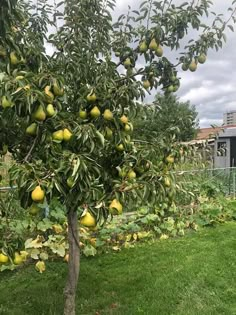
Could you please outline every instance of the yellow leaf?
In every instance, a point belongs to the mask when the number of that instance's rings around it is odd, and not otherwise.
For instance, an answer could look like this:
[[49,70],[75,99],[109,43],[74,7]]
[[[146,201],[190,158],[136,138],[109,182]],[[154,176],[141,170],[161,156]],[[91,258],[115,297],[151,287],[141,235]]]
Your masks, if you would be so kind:
[[35,266],[36,270],[40,272],[41,273],[45,271],[46,269],[46,267],[44,261],[38,261]]

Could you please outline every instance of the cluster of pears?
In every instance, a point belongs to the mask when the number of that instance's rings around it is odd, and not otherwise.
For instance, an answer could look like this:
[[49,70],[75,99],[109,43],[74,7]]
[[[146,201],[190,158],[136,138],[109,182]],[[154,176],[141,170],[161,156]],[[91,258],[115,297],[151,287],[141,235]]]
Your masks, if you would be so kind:
[[205,63],[207,57],[206,56],[203,52],[202,54],[201,54],[195,59],[194,59],[189,63],[183,63],[182,66],[182,70],[185,71],[190,70],[191,72],[195,72],[197,69],[197,65],[198,63],[203,64]]
[[63,129],[61,129],[54,132],[53,131],[52,137],[53,141],[58,142],[56,143],[61,143],[62,141],[66,142],[70,141],[73,135],[73,133],[67,128]]
[[136,177],[137,176],[135,171],[132,169],[128,170],[128,171],[124,168],[122,169],[120,169],[119,172],[119,176],[122,178],[127,178],[129,180],[134,180]]
[[166,85],[163,89],[168,93],[176,92],[179,88],[180,84],[179,79],[177,78],[175,73],[172,73],[168,79],[167,83],[166,81],[165,84]]
[[154,38],[153,37],[148,45],[148,42],[145,40],[141,41],[139,45],[139,52],[141,53],[145,53],[149,50],[148,49],[152,52],[154,52],[156,56],[161,57],[163,56],[163,49],[159,42],[159,40],[157,40]]
[[[25,251],[23,251],[19,252],[21,253],[17,252],[14,253],[13,262],[15,265],[19,265],[23,263],[26,259],[28,255],[29,254]],[[0,264],[7,264],[9,261],[9,257],[4,253],[0,252]]]

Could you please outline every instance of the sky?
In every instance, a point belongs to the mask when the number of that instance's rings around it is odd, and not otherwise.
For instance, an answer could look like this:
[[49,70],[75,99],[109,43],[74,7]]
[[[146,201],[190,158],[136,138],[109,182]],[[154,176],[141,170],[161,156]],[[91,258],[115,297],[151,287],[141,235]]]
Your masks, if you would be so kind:
[[[209,50],[206,63],[198,67],[197,71],[193,73],[189,71],[186,72],[180,71],[179,75],[181,78],[181,86],[177,93],[177,94],[181,101],[190,101],[191,104],[195,105],[198,115],[200,127],[209,127],[212,125],[221,125],[223,121],[223,113],[232,110],[236,110],[236,69],[235,65],[236,57],[236,34],[229,31],[226,33],[227,37],[227,41],[223,48],[217,52],[214,50]],[[122,13],[127,12],[128,5],[130,5],[132,9],[137,9],[142,0],[117,0],[117,6],[114,15],[118,16]],[[231,5],[232,1],[230,0],[213,0],[214,5],[212,8],[215,13],[224,13],[227,18],[231,12],[227,12],[227,8]],[[151,102],[154,98],[155,93],[146,97],[146,102]],[[181,0],[173,0],[173,3],[177,4],[185,2]]]

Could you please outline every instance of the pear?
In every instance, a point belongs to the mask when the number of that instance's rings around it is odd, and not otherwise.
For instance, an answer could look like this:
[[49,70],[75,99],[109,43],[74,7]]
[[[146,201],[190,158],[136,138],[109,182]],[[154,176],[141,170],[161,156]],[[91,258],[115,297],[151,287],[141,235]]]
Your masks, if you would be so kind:
[[167,88],[167,92],[171,93],[172,92],[174,91],[174,86],[173,85],[169,85]]
[[56,113],[56,112],[52,104],[48,104],[46,108],[46,113],[48,117],[53,117]]
[[156,51],[158,47],[158,44],[154,38],[153,38],[150,43],[149,45],[149,49],[153,51]]
[[170,187],[171,185],[170,179],[167,177],[166,178],[165,176],[164,183],[166,187]]
[[116,199],[113,199],[109,206],[109,210],[111,214],[115,215],[116,214],[122,214],[123,208],[122,204]]
[[1,102],[3,108],[11,107],[13,105],[11,101],[5,96],[3,96]]
[[106,109],[103,114],[104,119],[109,121],[113,119],[113,113],[108,109]]
[[79,117],[82,119],[86,119],[87,117],[87,112],[84,110],[80,110],[79,113]]
[[37,125],[36,123],[32,123],[32,124],[28,126],[26,130],[26,134],[33,136],[35,136],[37,133]]
[[98,118],[99,117],[101,113],[98,107],[96,106],[94,106],[92,110],[90,112],[91,117],[94,118]]
[[45,262],[43,261],[38,261],[35,266],[35,269],[39,272],[41,273],[45,271],[46,269]]
[[190,63],[189,68],[189,70],[192,72],[196,71],[197,67],[197,65],[195,61],[194,60]]
[[16,65],[21,61],[17,58],[16,53],[16,52],[11,52],[10,55],[10,61],[12,65]]
[[64,89],[59,87],[56,81],[55,81],[53,85],[53,92],[55,96],[63,96],[64,92]]
[[81,224],[87,227],[95,227],[96,225],[96,220],[92,214],[91,215],[89,211],[88,210],[85,214],[85,215],[82,216],[80,220],[80,224]]
[[44,121],[46,118],[46,114],[42,105],[39,105],[37,109],[34,113],[33,115],[34,119],[36,119],[38,121]]
[[120,120],[123,124],[127,124],[128,122],[128,120],[127,116],[123,115],[122,116],[120,119]]
[[124,130],[126,131],[124,132],[128,132],[127,133],[131,131],[131,128],[129,124],[125,124]]
[[163,48],[159,45],[157,49],[155,51],[156,56],[161,57],[163,56]]
[[206,55],[204,54],[202,54],[198,56],[198,61],[200,64],[204,64],[206,60]]
[[0,48],[0,57],[6,57],[6,52],[5,47],[4,49],[1,45]]
[[148,80],[144,80],[143,82],[143,86],[145,89],[149,89],[150,87],[150,81]]
[[44,200],[45,194],[41,187],[39,185],[32,191],[31,196],[31,197],[34,202],[42,202]]
[[124,151],[124,145],[122,144],[120,144],[116,146],[116,150],[120,152]]
[[131,62],[130,58],[126,58],[124,62],[124,66],[127,67],[131,66]]
[[130,170],[127,175],[128,177],[128,179],[132,180],[136,178],[136,173],[132,170]]
[[144,41],[140,43],[139,47],[139,51],[142,53],[146,52],[148,49],[147,45],[145,41]]
[[46,86],[44,90],[45,97],[45,101],[48,103],[52,103],[54,99],[54,95],[50,90],[50,86]]
[[13,262],[15,265],[19,265],[23,262],[23,258],[20,254],[16,252],[14,257]]
[[52,137],[53,141],[57,142],[58,143],[62,142],[64,139],[64,134],[63,130],[60,130],[53,132]]
[[71,188],[74,186],[74,180],[72,176],[68,177],[66,182],[68,187]]
[[110,128],[106,127],[105,130],[105,135],[106,139],[111,139],[113,135],[113,132]]
[[189,69],[188,64],[184,63],[182,65],[182,69],[183,71],[187,71]]
[[37,204],[35,204],[33,203],[29,209],[29,213],[32,215],[37,215],[39,213],[40,209]]
[[9,260],[8,256],[0,252],[0,264],[3,263],[7,263]]
[[166,162],[167,162],[171,164],[175,163],[174,162],[174,157],[170,155],[166,157]]
[[63,140],[66,142],[70,141],[71,138],[73,134],[66,128],[63,130]]
[[97,97],[95,93],[91,93],[87,95],[87,101],[90,102],[95,102],[97,99]]

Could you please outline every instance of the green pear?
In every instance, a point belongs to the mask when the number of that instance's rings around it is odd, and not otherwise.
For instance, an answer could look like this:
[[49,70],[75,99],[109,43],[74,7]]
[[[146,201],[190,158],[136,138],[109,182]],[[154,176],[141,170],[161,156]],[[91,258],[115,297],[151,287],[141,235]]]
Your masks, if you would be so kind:
[[142,53],[146,52],[148,49],[147,45],[145,41],[144,41],[140,43],[139,47],[139,51]]
[[149,45],[149,49],[153,51],[156,51],[158,48],[158,44],[155,39],[152,39]]
[[192,72],[196,71],[197,67],[197,65],[195,61],[194,60],[190,63],[189,68],[189,70]]
[[204,54],[202,54],[198,56],[198,62],[202,64],[204,64],[206,60],[206,55]]
[[55,131],[52,135],[53,142],[54,141],[58,143],[62,142],[64,139],[64,134],[63,130],[57,130],[59,131]]
[[99,117],[101,113],[98,107],[96,106],[94,106],[90,112],[91,117],[94,118],[98,118]]
[[82,119],[86,119],[87,117],[87,112],[84,110],[80,110],[79,113],[79,117]]
[[1,102],[3,108],[11,107],[13,105],[11,101],[5,96],[3,96]]
[[155,51],[156,56],[161,57],[163,56],[163,48],[159,45],[157,49]]
[[35,120],[40,121],[44,121],[46,118],[46,114],[42,105],[39,105],[35,112],[34,112],[33,116]]
[[48,117],[53,117],[56,113],[56,112],[52,104],[48,104],[46,108],[46,112]]
[[37,125],[36,123],[32,123],[32,124],[28,126],[26,130],[26,134],[33,136],[35,136],[37,133]]

